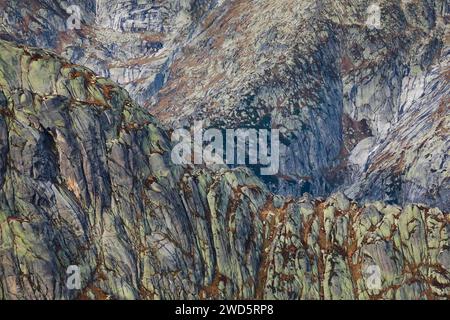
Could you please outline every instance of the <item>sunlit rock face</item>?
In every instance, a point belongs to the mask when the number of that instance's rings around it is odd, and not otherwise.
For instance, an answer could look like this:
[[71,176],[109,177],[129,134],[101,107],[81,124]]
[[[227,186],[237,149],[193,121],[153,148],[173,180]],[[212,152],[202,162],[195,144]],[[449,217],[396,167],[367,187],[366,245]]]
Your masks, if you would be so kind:
[[[400,128],[416,126],[418,105],[426,103],[422,120],[440,110],[445,120],[449,110],[441,107],[448,93],[446,70],[448,46],[448,9],[445,1],[380,1],[375,4],[369,1],[254,1],[109,1],[92,1],[56,2],[35,1],[29,6],[9,0],[2,3],[6,17],[1,37],[41,47],[51,48],[76,63],[88,66],[98,74],[111,79],[126,88],[134,99],[153,113],[168,127],[192,126],[194,120],[203,120],[209,126],[221,128],[253,127],[278,129],[282,132],[281,167],[278,176],[262,177],[271,190],[279,194],[297,196],[307,192],[317,196],[325,196],[340,189],[359,200],[378,199],[398,203],[418,201],[449,210],[448,189],[448,141],[434,141],[437,156],[431,156],[416,174],[415,157],[395,156],[392,166],[378,171],[379,160],[394,157],[392,153],[413,148],[410,139],[416,142],[426,138],[426,129],[409,132],[399,145],[395,137]],[[81,10],[81,30],[66,30],[67,7],[78,4]],[[370,141],[361,154],[359,142]],[[445,79],[443,86],[434,86],[438,79]]]
[[[449,77],[450,37],[448,1],[348,0],[265,0],[65,1],[0,1],[0,298],[287,298],[291,299],[449,298],[449,223],[450,200]],[[206,127],[272,129],[280,130],[280,171],[273,176],[260,176],[250,168],[175,166],[170,159],[170,131],[182,127],[191,128],[195,120],[202,120]],[[80,294],[67,289],[64,282],[66,267],[74,263],[81,265],[84,286]],[[367,285],[366,272],[376,265],[383,275],[379,290]]]
[[[308,195],[296,198],[274,195],[249,169],[241,168],[231,170],[223,166],[215,171],[203,166],[177,166],[170,161],[170,142],[167,134],[155,118],[134,102],[126,91],[107,79],[96,76],[92,71],[46,51],[24,47],[0,40],[0,299],[448,299],[450,295],[450,217],[439,209],[411,203],[402,207],[375,201],[360,205],[338,192],[325,199],[315,199]],[[68,266],[76,266],[80,273],[80,287],[76,291],[66,284]]]
[[[30,3],[11,1],[5,1],[0,4],[4,9],[2,16],[4,22],[0,28],[0,35],[3,39],[16,41],[34,46],[52,49],[76,63],[88,66],[98,74],[108,77],[125,87],[140,104],[144,104],[160,89],[167,76],[167,69],[171,62],[174,52],[178,50],[180,44],[194,29],[198,20],[214,1],[182,1],[178,0],[162,1],[105,1],[101,0],[71,1],[36,1]],[[79,29],[69,29],[67,22],[74,17],[71,9],[74,5],[78,6],[81,20]]]

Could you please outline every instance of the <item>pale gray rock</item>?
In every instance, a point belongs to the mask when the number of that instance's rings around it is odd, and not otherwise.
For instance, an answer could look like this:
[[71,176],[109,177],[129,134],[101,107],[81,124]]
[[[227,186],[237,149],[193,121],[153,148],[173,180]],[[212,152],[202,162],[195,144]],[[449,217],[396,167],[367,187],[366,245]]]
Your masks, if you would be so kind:
[[[54,50],[76,63],[88,66],[98,74],[111,79],[127,89],[133,99],[150,110],[167,127],[192,126],[195,119],[204,120],[208,125],[223,128],[250,127],[280,129],[282,134],[281,169],[277,177],[261,177],[271,190],[282,195],[299,196],[306,192],[319,196],[327,196],[334,191],[344,191],[351,197],[360,200],[385,200],[395,203],[422,202],[448,211],[447,143],[433,142],[434,154],[421,164],[411,163],[412,158],[395,157],[397,172],[383,168],[376,179],[373,174],[374,160],[390,154],[384,145],[395,143],[395,148],[406,152],[409,145],[396,143],[399,128],[416,126],[415,105],[427,100],[427,115],[447,102],[448,86],[433,88],[439,72],[445,80],[448,46],[448,6],[444,0],[404,2],[389,0],[379,1],[380,23],[375,29],[368,22],[372,2],[367,0],[335,1],[193,1],[172,0],[168,1],[78,1],[58,2],[36,1],[34,7],[11,1],[4,2],[4,23],[1,27],[3,38]],[[64,10],[71,4],[78,4],[82,12],[81,30],[68,30],[65,26],[68,15]],[[409,141],[420,141],[425,131],[407,133]],[[417,176],[404,170],[413,166]],[[441,117],[448,118],[448,111],[445,107]]]

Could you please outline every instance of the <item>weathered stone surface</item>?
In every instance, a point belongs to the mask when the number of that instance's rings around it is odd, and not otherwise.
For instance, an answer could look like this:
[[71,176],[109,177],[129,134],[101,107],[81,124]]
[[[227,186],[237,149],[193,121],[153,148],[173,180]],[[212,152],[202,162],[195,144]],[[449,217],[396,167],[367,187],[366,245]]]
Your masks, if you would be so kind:
[[[367,24],[369,7],[374,1],[364,0],[266,0],[226,1],[194,0],[135,1],[125,0],[109,1],[97,0],[58,1],[36,0],[31,3],[5,0],[1,4],[4,18],[0,28],[2,38],[54,50],[74,63],[88,66],[98,74],[109,78],[123,86],[137,103],[146,107],[167,127],[191,126],[195,119],[204,120],[206,125],[227,128],[243,127],[276,128],[282,132],[281,169],[278,176],[264,181],[274,193],[290,196],[300,196],[305,192],[318,196],[327,196],[338,191],[362,202],[381,200],[401,205],[416,201],[449,212],[449,188],[448,95],[449,9],[446,0],[414,1],[382,0],[375,3],[380,6],[380,25],[376,28]],[[81,30],[68,30],[65,23],[69,15],[65,11],[70,4],[79,5],[81,12]],[[37,78],[32,85],[47,86]]]
[[[0,40],[0,278],[0,299],[141,299],[256,298],[303,299],[450,298],[449,218],[440,209],[410,204],[403,208],[374,201],[360,207],[340,192],[324,200],[315,200],[308,195],[298,198],[274,196],[264,183],[247,168],[211,170],[207,168],[174,166],[170,160],[170,147],[167,134],[150,114],[132,101],[127,92],[108,80],[96,76],[93,72],[43,50],[17,46]],[[68,290],[66,268],[70,265],[79,265],[81,272],[81,290]],[[381,286],[375,289],[370,285],[368,268],[375,266],[380,270]]]

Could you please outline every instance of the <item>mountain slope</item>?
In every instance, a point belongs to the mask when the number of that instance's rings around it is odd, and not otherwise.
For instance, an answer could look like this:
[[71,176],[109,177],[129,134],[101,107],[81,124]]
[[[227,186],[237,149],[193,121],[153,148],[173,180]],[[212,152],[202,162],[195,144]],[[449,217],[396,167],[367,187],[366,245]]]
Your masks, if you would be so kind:
[[[70,3],[35,0],[32,7],[16,1],[3,1],[7,18],[1,28],[2,38],[54,50],[75,63],[88,66],[98,74],[109,78],[125,87],[136,102],[150,110],[166,128],[192,127],[194,120],[202,120],[209,126],[223,129],[244,127],[281,129],[281,169],[276,177],[262,177],[270,190],[280,195],[299,196],[306,192],[318,196],[327,196],[340,190],[360,202],[379,200],[402,205],[412,202],[421,202],[449,212],[449,180],[448,98],[449,13],[448,3],[443,0],[402,1],[384,0],[376,2],[380,9],[380,23],[378,27],[369,25],[372,0],[322,0],[182,1],[178,0],[160,1],[74,1],[83,11],[80,30],[67,30],[65,26],[68,15],[65,10]],[[154,9],[159,18],[146,28],[138,27],[145,22]]]
[[[171,164],[168,137],[156,120],[131,100],[127,92],[108,80],[96,76],[93,72],[41,49],[33,49],[0,40],[0,274],[0,299],[56,299],[87,298],[91,299],[260,298],[295,299],[450,298],[450,273],[449,217],[437,209],[418,205],[396,206],[375,202],[360,207],[339,193],[326,200],[315,200],[307,196],[300,198],[285,198],[271,194],[266,186],[246,168],[211,170],[199,167],[182,167]],[[69,290],[66,286],[68,265],[79,265],[81,273],[81,290]],[[381,273],[381,287],[374,289],[370,284],[370,266],[377,266]]]

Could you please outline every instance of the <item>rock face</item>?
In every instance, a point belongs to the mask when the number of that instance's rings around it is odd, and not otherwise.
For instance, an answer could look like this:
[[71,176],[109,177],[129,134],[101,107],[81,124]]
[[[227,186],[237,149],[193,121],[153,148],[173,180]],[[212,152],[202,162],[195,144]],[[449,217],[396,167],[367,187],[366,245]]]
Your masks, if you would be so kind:
[[449,154],[450,146],[449,131],[450,125],[449,108],[450,104],[449,95],[450,87],[448,75],[450,63],[450,48],[447,48],[442,57],[423,74],[406,77],[403,82],[401,101],[401,115],[395,125],[378,144],[374,139],[366,144],[369,148],[367,158],[364,164],[357,164],[355,167],[357,174],[361,175],[351,187],[347,190],[347,194],[354,199],[380,199],[391,203],[422,202],[432,204],[448,211],[450,203],[449,184]]
[[[52,49],[75,63],[90,67],[95,73],[111,79],[124,87],[135,101],[149,110],[168,128],[191,127],[194,120],[204,120],[206,125],[222,129],[244,127],[280,129],[282,133],[281,168],[278,176],[263,180],[273,193],[288,196],[301,196],[305,191],[319,197],[340,191],[361,202],[380,200],[403,206],[411,202],[419,202],[448,212],[450,208],[448,118],[449,15],[448,0],[382,0],[378,1],[358,0],[335,1],[331,0],[247,0],[222,1],[200,0],[132,1],[55,1],[33,0],[31,5],[15,1],[1,1],[5,19],[0,29],[0,37],[29,45]],[[75,3],[81,10],[80,30],[68,30],[66,24],[70,14],[65,10]]]
[[[154,1],[122,0],[112,1],[98,0],[58,1],[34,0],[29,2],[5,1],[0,2],[1,15],[0,38],[38,47],[50,49],[68,58],[71,62],[88,66],[98,74],[110,78],[127,89],[138,103],[143,104],[160,89],[167,76],[167,70],[180,46],[189,36],[199,19],[215,1],[207,0],[174,0]],[[79,25],[75,23],[75,17],[79,19]],[[77,6],[76,11],[72,6]]]
[[[177,166],[171,163],[169,138],[163,128],[148,112],[133,102],[128,93],[109,80],[98,77],[91,71],[47,51],[20,46],[4,41],[0,42],[0,299],[155,299],[244,298],[309,299],[450,298],[450,219],[440,209],[411,204],[401,207],[374,201],[360,207],[341,193],[334,194],[326,200],[314,200],[311,196],[284,197],[271,193],[268,187],[247,168],[230,169]],[[81,273],[81,290],[68,290],[66,269],[71,265],[78,265]],[[423,102],[419,99],[408,107],[419,120],[427,122],[427,115],[422,117]],[[429,124],[435,132],[445,129],[446,121]],[[421,137],[423,128],[398,127],[400,137],[409,130],[418,130]],[[435,88],[424,87],[424,92],[445,90],[445,84],[437,83]],[[424,143],[436,144],[443,137],[424,137]],[[371,171],[375,181],[382,169],[378,167]],[[420,169],[422,162],[417,160],[417,168],[411,174]],[[382,165],[391,166],[387,160]]]
[[[281,169],[276,181],[269,185],[274,192],[286,195],[301,195],[304,191],[325,197],[338,189],[359,200],[383,200],[393,203],[423,202],[446,210],[450,208],[448,182],[449,155],[448,124],[449,112],[448,103],[449,29],[444,17],[443,2],[419,1],[399,5],[399,1],[380,1],[381,18],[380,29],[372,29],[365,23],[370,1],[258,1],[258,5],[249,1],[232,1],[217,14],[211,13],[211,25],[190,41],[171,66],[168,81],[148,106],[157,117],[171,126],[190,125],[192,119],[207,119],[212,127],[268,127],[280,129],[283,134],[281,153]],[[350,161],[357,153],[356,146],[364,140],[371,143],[355,163]],[[427,160],[421,160],[428,153]]]

